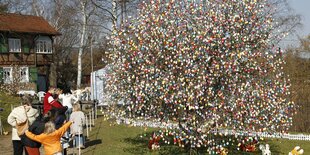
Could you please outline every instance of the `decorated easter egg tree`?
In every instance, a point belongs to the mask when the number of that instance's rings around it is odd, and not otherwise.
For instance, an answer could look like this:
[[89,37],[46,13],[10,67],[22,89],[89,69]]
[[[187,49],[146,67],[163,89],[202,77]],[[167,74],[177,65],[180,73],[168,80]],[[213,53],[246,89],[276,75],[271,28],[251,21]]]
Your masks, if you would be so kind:
[[[272,44],[278,41],[274,35],[273,9],[266,0],[210,0],[206,1],[180,0],[152,0],[141,4],[138,15],[119,28],[114,29],[111,39],[111,48],[109,52],[111,63],[111,73],[108,80],[108,85],[110,92],[115,94],[114,97],[123,98],[126,102],[124,110],[119,110],[112,116],[158,121],[167,124],[167,131],[180,146],[216,148],[215,144],[223,146],[231,144],[228,140],[218,144],[211,135],[215,130],[226,129],[237,131],[260,132],[286,132],[292,123],[292,116],[294,112],[294,105],[289,99],[290,93],[289,88],[291,84],[282,71],[284,63],[281,49]],[[170,123],[177,123],[178,127],[169,126]]]

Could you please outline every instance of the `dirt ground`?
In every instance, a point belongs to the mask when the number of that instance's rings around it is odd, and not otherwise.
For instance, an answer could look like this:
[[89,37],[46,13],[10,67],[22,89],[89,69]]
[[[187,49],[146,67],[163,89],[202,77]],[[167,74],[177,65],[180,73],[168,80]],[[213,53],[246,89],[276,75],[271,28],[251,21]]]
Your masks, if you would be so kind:
[[[12,155],[13,153],[13,149],[11,137],[12,135],[10,134],[8,135],[0,135],[0,155]],[[41,149],[40,151],[42,152],[43,150]]]
[[0,154],[3,155],[11,155],[13,154],[13,150],[11,136],[10,134],[8,135],[0,135]]

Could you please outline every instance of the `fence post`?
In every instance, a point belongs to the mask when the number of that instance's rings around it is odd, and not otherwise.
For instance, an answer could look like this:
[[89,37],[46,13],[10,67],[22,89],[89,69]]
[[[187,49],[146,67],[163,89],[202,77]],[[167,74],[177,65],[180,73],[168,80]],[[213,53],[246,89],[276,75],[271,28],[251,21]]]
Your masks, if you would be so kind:
[[75,136],[74,134],[73,141],[73,155],[75,155],[75,149],[74,145],[76,144]]
[[91,112],[89,112],[89,119],[90,131],[92,131],[92,121],[91,118],[92,120],[91,116]]
[[92,110],[92,121],[93,121],[92,123],[95,127],[95,113],[93,109]]
[[[78,154],[81,155],[81,147],[80,147],[81,146],[81,140],[80,137],[82,136],[80,134],[82,134],[80,133],[80,129],[78,130],[78,150],[79,150],[79,153]],[[80,128],[80,127],[79,127]]]
[[0,131],[2,136],[3,134],[4,131],[3,130],[2,120],[2,117],[0,115]]
[[88,119],[87,115],[85,115],[86,119],[85,117],[86,121],[86,129],[87,137],[89,137],[89,134],[88,129],[89,128],[88,124],[89,126]]
[[97,102],[98,101],[94,100],[94,107],[95,115],[95,119],[97,119]]

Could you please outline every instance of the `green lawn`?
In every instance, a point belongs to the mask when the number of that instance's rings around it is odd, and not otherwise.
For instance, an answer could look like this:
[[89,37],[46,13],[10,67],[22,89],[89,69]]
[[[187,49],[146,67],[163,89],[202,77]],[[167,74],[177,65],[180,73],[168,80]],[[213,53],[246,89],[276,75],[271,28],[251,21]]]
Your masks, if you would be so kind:
[[303,150],[304,148],[304,155],[306,155],[310,153],[310,141],[302,141],[296,140],[278,139],[270,139],[266,141],[271,145],[271,150],[276,154],[287,155],[289,151],[290,151],[296,146],[300,146]]
[[[147,154],[153,155],[162,154],[190,154],[183,149],[173,145],[169,145],[161,146],[160,150],[156,151],[151,151],[147,148],[148,140],[150,133],[156,129],[146,129],[142,127],[131,127],[123,125],[110,125],[110,121],[106,121],[99,117],[96,121],[96,125],[91,132],[88,140],[86,146],[88,146],[84,151],[83,149],[83,154],[92,154],[99,155],[103,154],[108,155]],[[299,145],[303,148],[305,152],[304,154],[308,154],[310,151],[310,141],[302,141],[282,139],[266,139],[260,143],[268,143],[271,148],[272,154],[287,155],[295,146]],[[261,152],[259,151],[252,153],[234,151],[230,151],[229,155],[230,154],[246,155],[261,154]],[[206,150],[202,150],[200,154],[205,154]]]
[[[99,117],[96,121],[96,125],[89,134],[89,137],[86,143],[87,148],[83,150],[83,154],[88,155],[103,155],[121,155],[144,154],[148,155],[167,154],[190,154],[185,150],[173,145],[167,145],[161,146],[160,150],[156,151],[150,151],[147,147],[149,138],[151,133],[157,129],[138,127],[131,127],[124,125],[113,125],[108,121],[104,120],[103,117]],[[303,148],[305,152],[304,154],[310,154],[310,141],[302,141],[282,139],[266,139],[260,143],[266,143],[270,144],[271,150],[273,155],[287,155],[295,146],[299,145]],[[3,122],[6,130],[11,132],[11,129],[6,122],[7,117],[11,110],[11,105],[17,106],[21,103],[19,97],[14,97],[5,95],[2,93],[0,93],[0,108],[4,108],[4,111],[0,112],[2,122]],[[240,155],[244,154],[245,155],[261,154],[260,151],[253,153],[239,152],[230,150],[230,155],[234,155],[235,154]],[[199,154],[206,154],[204,149],[199,151],[203,152]]]
[[20,105],[20,98],[15,96],[9,96],[1,92],[0,93],[0,108],[3,108],[4,110],[0,112],[1,120],[3,124],[6,131],[11,131],[11,129],[8,123],[7,122],[7,117],[11,111],[11,105],[16,106]]

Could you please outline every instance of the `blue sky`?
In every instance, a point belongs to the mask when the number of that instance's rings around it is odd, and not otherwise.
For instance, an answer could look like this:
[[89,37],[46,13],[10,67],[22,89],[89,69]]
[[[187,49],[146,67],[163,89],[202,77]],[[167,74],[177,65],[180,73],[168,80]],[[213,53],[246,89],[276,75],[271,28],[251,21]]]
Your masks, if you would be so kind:
[[[299,29],[298,30],[296,35],[301,36],[299,37],[304,37],[308,35],[310,35],[310,0],[288,0],[289,3],[291,7],[294,11],[296,13],[301,15],[301,19],[302,19],[301,23],[304,25]],[[284,43],[289,44],[293,44],[296,40],[297,42],[297,37],[295,36],[291,36],[287,38],[284,40],[288,40]]]
[[310,34],[310,0],[288,0],[290,5],[294,11],[302,16],[302,20],[303,26],[300,31],[301,31],[300,34],[302,35],[306,35]]

